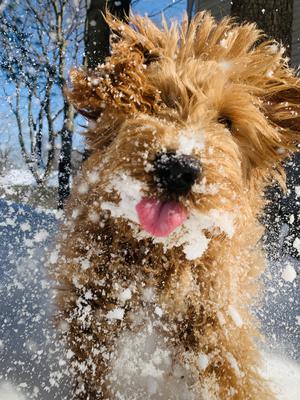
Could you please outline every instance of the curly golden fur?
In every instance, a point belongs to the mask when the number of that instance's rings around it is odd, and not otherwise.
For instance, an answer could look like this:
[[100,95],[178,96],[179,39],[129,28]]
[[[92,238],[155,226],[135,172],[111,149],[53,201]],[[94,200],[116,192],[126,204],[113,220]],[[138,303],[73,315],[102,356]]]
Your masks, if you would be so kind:
[[[263,229],[258,221],[265,204],[263,193],[266,186],[278,180],[284,187],[283,161],[298,149],[300,124],[300,83],[284,57],[284,49],[274,42],[266,40],[253,24],[238,25],[227,17],[217,24],[208,13],[199,13],[189,25],[186,20],[179,26],[175,23],[169,28],[164,20],[162,31],[147,18],[132,16],[128,25],[108,17],[109,24],[119,39],[113,42],[111,56],[94,71],[79,69],[71,71],[72,88],[68,95],[76,108],[94,122],[86,133],[88,144],[92,151],[75,183],[66,209],[67,219],[59,239],[60,257],[53,274],[59,286],[57,298],[59,320],[68,324],[63,333],[71,353],[70,365],[77,382],[73,399],[168,399],[151,387],[148,391],[125,379],[125,373],[118,378],[114,373],[127,332],[131,333],[133,343],[149,321],[166,347],[172,350],[172,375],[178,365],[185,368],[189,377],[186,384],[189,395],[177,399],[267,400],[276,398],[260,373],[260,358],[257,342],[260,337],[255,319],[248,308],[258,299],[259,277],[264,269],[264,257],[260,244]],[[190,218],[212,215],[216,209],[221,219],[232,217],[234,230],[230,232],[221,222],[216,226],[205,225],[201,233],[208,244],[197,258],[187,257],[182,244],[168,246],[143,233],[136,220],[119,213],[125,189],[134,199],[134,184],[141,183],[143,197],[168,199],[153,177],[151,166],[157,155],[163,150],[179,151],[183,138],[192,144],[192,155],[201,161],[201,176],[189,193],[179,199]],[[123,186],[114,184],[116,176],[123,182]],[[144,292],[153,293],[150,301]]]

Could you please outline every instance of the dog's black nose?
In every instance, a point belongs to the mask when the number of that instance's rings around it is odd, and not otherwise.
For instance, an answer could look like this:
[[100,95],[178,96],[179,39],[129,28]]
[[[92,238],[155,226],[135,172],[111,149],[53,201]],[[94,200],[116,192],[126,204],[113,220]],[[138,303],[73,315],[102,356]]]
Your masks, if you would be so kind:
[[187,195],[198,177],[200,176],[201,170],[200,162],[193,156],[181,154],[177,154],[174,152],[165,152],[157,155],[156,159],[154,161],[154,175],[160,186],[170,194],[181,195]]

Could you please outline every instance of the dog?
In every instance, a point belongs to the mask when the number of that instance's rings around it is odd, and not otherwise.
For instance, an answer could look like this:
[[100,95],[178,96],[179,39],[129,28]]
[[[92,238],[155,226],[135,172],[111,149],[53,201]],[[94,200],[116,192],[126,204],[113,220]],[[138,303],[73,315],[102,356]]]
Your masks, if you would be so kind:
[[66,207],[66,220],[58,240],[59,250],[58,261],[52,272],[57,285],[57,318],[66,345],[70,368],[76,382],[72,399],[165,399],[241,399],[267,400],[276,398],[269,384],[262,376],[259,344],[262,339],[256,319],[251,310],[260,297],[262,290],[259,278],[265,267],[265,258],[260,239],[264,230],[259,221],[266,203],[264,192],[269,185],[278,182],[284,187],[284,161],[298,149],[300,122],[300,83],[284,55],[284,48],[267,38],[252,24],[239,25],[227,17],[218,24],[208,12],[197,14],[189,24],[185,18],[181,25],[174,23],[169,28],[164,20],[162,30],[146,17],[132,16],[127,25],[108,16],[108,22],[114,34],[111,55],[96,70],[74,69],[70,74],[72,86],[68,93],[71,103],[90,121],[86,136],[91,152],[73,186],[71,197]]

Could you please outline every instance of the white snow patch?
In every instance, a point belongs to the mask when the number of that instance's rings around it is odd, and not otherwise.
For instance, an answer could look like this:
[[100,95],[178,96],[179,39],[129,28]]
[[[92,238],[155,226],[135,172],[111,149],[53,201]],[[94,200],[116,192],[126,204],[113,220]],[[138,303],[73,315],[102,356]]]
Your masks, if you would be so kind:
[[22,232],[31,231],[31,227],[29,223],[27,222],[20,224],[20,228]]
[[88,173],[87,177],[88,181],[90,184],[94,184],[98,182],[100,178],[99,173],[98,171],[94,170],[89,173]]
[[156,306],[154,312],[158,317],[162,317],[163,313],[163,311],[160,307]]
[[[232,214],[218,210],[211,210],[206,214],[200,213],[195,211],[191,213],[185,222],[170,235],[166,238],[153,238],[153,243],[163,243],[165,250],[169,248],[183,246],[183,250],[188,260],[193,260],[202,256],[207,249],[210,239],[205,236],[204,230],[208,230],[213,233],[219,234],[221,231],[227,234],[231,239],[234,233],[234,217]],[[140,237],[150,236],[144,232],[140,232]]]
[[292,224],[294,223],[295,219],[295,218],[294,214],[291,214],[289,218],[289,224],[293,225]]
[[119,296],[119,300],[122,302],[124,302],[130,299],[131,299],[132,295],[131,289],[127,288],[121,292]]
[[85,271],[90,268],[91,264],[89,260],[87,259],[82,259],[80,265],[81,263],[81,268],[84,272]]
[[297,197],[300,197],[300,186],[295,186],[295,192]]
[[219,192],[220,188],[220,184],[207,184],[204,178],[201,183],[195,184],[193,185],[192,190],[195,194],[196,193],[211,195],[215,195]]
[[232,62],[227,60],[222,60],[224,61],[221,61],[218,63],[221,69],[226,72],[230,70],[232,67]]
[[18,390],[14,387],[13,386],[10,382],[5,381],[0,383],[0,400],[25,400],[25,396]]
[[36,233],[34,237],[34,241],[39,243],[44,241],[48,238],[49,234],[45,229],[42,229]]
[[143,300],[148,303],[154,302],[156,298],[155,290],[154,289],[150,287],[146,287],[143,291],[142,296]]
[[95,211],[91,211],[88,215],[88,219],[92,222],[96,224],[97,223],[99,222],[100,218],[100,214]]
[[50,254],[49,260],[50,264],[56,264],[58,260],[59,253],[58,250],[53,250]]
[[230,305],[228,308],[228,313],[234,322],[237,327],[241,328],[243,325],[243,321],[240,315],[234,306]]
[[223,231],[230,239],[234,233],[234,222],[235,216],[231,213],[216,209],[212,209],[207,214],[192,211],[186,221],[171,234],[167,238],[154,237],[146,232],[138,229],[139,225],[138,215],[135,208],[142,197],[143,183],[136,180],[125,173],[119,173],[111,182],[109,186],[106,190],[108,192],[114,190],[120,195],[120,200],[118,204],[107,202],[101,202],[101,208],[110,211],[112,216],[117,218],[122,217],[133,223],[132,228],[137,239],[152,238],[154,243],[163,243],[165,251],[170,248],[182,246],[187,259],[192,260],[197,258],[203,255],[207,248],[210,240],[205,235],[204,230],[208,230],[213,233],[218,234]]
[[293,243],[293,246],[298,252],[300,256],[300,239],[298,238],[296,238]]
[[237,377],[242,378],[244,375],[245,374],[241,371],[239,366],[235,358],[232,354],[233,353],[227,352],[226,354],[226,358],[229,363],[234,371]]
[[226,322],[225,318],[222,312],[218,311],[217,313],[217,317],[220,324],[220,325],[224,325]]
[[279,50],[279,46],[277,44],[273,44],[269,46],[268,49],[271,54],[276,54]]
[[179,134],[179,146],[177,152],[179,154],[191,155],[194,150],[200,151],[204,150],[204,143],[205,145],[204,135],[203,131],[199,130],[200,131],[196,132],[193,130],[189,130],[185,131],[181,131]]
[[[36,186],[37,184],[32,174],[29,170],[19,169],[12,169],[6,172],[6,174],[2,176],[0,176],[0,186],[8,187],[15,186]],[[58,186],[58,182],[57,171],[54,171],[50,176],[47,181],[47,185],[51,187],[56,187]]]
[[73,210],[71,215],[72,219],[76,219],[80,214],[80,210],[77,208],[73,209]]
[[115,308],[107,313],[106,317],[108,318],[106,319],[118,320],[122,320],[124,316],[124,309],[120,308]]
[[89,186],[87,182],[82,182],[78,187],[77,189],[80,194],[86,194],[88,192],[89,188]]
[[286,153],[286,149],[279,147],[276,149],[276,153],[280,155],[285,154]]
[[198,358],[198,363],[200,370],[204,370],[208,367],[209,363],[209,358],[206,354],[202,353],[201,353]]
[[220,40],[220,43],[219,43],[221,47],[223,47],[227,49],[230,43],[231,39],[231,38],[233,34],[232,32],[227,32],[229,33],[226,33],[224,38]]
[[112,370],[109,379],[116,392],[115,399],[122,400],[139,400],[143,398],[149,400],[195,400],[196,397],[191,388],[193,383],[189,369],[187,365],[181,365],[173,359],[175,356],[173,348],[167,346],[165,339],[158,331],[149,319],[144,327],[138,332],[132,331],[123,333],[119,340],[116,353],[114,355],[112,365]]
[[264,367],[262,371],[264,377],[270,381],[273,389],[277,395],[276,400],[299,400],[300,386],[300,366],[294,362],[290,360],[285,359],[281,356],[276,355],[272,354],[264,354]]
[[142,197],[142,193],[143,183],[131,177],[125,173],[120,173],[114,178],[112,180],[110,184],[106,189],[106,192],[110,192],[114,190],[119,194],[121,199],[118,205],[110,202],[102,202],[100,207],[104,210],[109,210],[112,216],[116,218],[121,217],[125,218],[132,222],[139,223],[137,213],[135,208],[138,203]]
[[297,275],[297,274],[294,267],[291,263],[288,262],[283,270],[281,275],[282,279],[288,282],[292,283],[295,279]]

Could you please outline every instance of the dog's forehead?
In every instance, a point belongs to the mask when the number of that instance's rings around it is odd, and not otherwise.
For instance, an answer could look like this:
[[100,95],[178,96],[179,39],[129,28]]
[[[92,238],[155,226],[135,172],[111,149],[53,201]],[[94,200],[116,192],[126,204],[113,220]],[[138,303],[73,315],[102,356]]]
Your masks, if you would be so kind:
[[[208,112],[214,109],[217,113],[221,107],[222,109],[226,101],[228,107],[232,102],[232,93],[240,94],[243,93],[244,100],[243,105],[247,104],[247,94],[251,92],[251,86],[242,80],[239,73],[240,68],[240,63],[233,60],[201,60],[190,57],[184,65],[176,60],[162,60],[149,68],[147,76],[150,84],[156,87],[163,101],[169,109],[178,107],[186,113],[187,119],[195,113],[206,113],[206,120],[213,116]],[[181,120],[183,118],[181,113]]]
[[[238,61],[224,59],[218,60],[203,60],[190,57],[192,58],[187,59],[184,64],[178,61],[176,58],[172,59],[168,58],[166,59],[162,59],[149,67],[149,71],[148,75],[153,83],[158,82],[157,77],[158,73],[163,74],[159,76],[168,79],[173,79],[172,85],[180,83],[176,80],[179,79],[187,86],[194,84],[200,85],[208,83],[212,84],[220,84],[221,81],[225,82],[229,80],[234,81],[239,64]],[[152,79],[154,74],[157,79]]]

